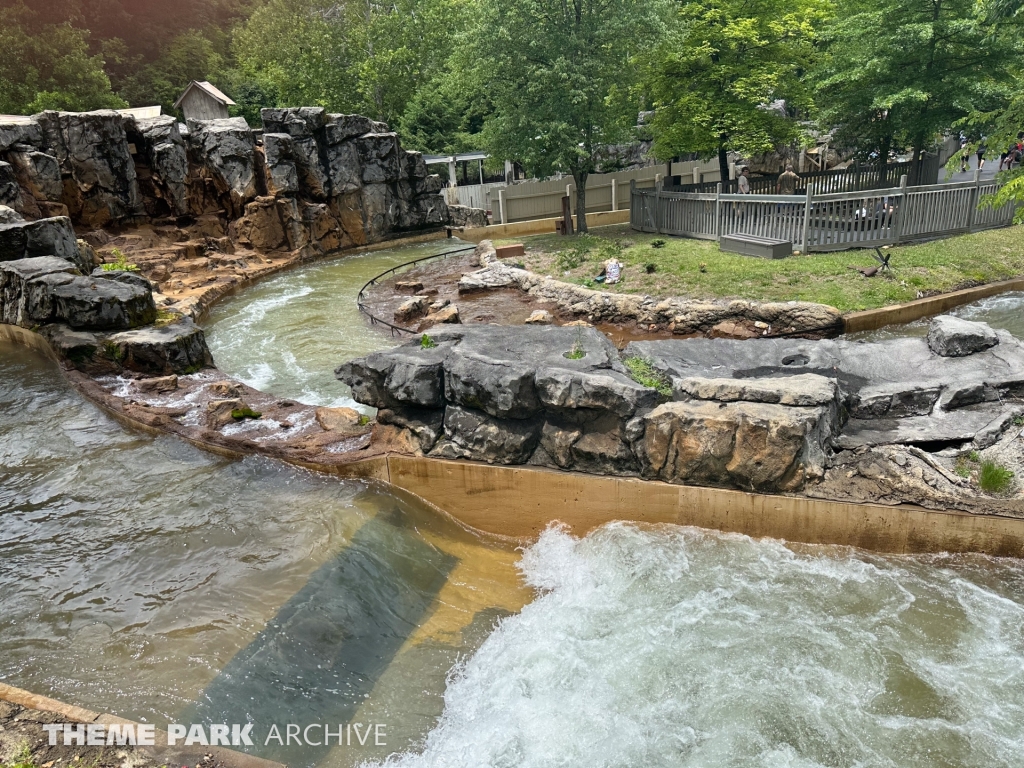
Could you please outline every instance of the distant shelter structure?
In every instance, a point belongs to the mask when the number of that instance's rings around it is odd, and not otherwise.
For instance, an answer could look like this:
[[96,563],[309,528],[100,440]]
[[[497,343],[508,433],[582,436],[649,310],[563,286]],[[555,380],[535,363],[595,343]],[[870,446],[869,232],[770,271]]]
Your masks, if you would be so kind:
[[229,107],[236,103],[208,81],[192,81],[175,103],[173,108],[182,110],[185,120],[204,120],[224,119],[229,117]]

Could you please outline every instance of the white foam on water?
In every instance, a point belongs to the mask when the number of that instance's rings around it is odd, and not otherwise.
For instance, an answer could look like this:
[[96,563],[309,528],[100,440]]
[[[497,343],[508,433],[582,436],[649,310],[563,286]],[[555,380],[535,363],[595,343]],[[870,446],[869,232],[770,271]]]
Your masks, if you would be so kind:
[[503,620],[476,654],[451,673],[443,715],[419,752],[392,756],[386,766],[483,768],[683,766],[690,768],[858,766],[904,768],[951,766],[1024,766],[1024,578],[1020,562],[977,557],[882,557],[843,548],[790,548],[781,543],[686,528],[611,524],[580,540],[552,528],[524,553],[521,570],[539,596],[518,615]]

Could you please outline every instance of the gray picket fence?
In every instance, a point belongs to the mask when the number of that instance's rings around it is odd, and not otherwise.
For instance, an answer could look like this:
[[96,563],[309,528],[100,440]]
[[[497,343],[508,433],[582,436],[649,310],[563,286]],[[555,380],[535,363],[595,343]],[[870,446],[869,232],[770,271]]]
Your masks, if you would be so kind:
[[862,191],[794,196],[753,194],[687,193],[631,188],[631,227],[639,231],[715,240],[727,235],[740,234],[791,241],[796,249],[804,253],[841,250],[891,244],[1008,226],[1013,222],[1015,207],[1012,203],[997,208],[979,205],[983,198],[996,192],[999,184],[979,181],[907,187],[905,175],[899,187]]

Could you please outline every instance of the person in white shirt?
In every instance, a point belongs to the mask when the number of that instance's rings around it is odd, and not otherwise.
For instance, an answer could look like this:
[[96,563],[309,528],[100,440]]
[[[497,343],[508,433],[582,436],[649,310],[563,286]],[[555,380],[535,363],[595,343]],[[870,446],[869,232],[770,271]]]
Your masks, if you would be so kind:
[[739,194],[750,194],[751,192],[749,173],[749,168],[743,167],[740,175],[737,179],[737,185]]

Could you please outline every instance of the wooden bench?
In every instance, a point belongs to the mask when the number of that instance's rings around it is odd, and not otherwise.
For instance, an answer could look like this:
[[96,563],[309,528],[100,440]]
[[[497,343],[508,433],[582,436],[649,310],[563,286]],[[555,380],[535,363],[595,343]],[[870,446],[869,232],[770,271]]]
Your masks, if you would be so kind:
[[743,234],[723,235],[720,240],[720,249],[724,251],[772,259],[781,259],[793,254],[793,246],[791,241],[760,237]]

